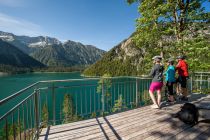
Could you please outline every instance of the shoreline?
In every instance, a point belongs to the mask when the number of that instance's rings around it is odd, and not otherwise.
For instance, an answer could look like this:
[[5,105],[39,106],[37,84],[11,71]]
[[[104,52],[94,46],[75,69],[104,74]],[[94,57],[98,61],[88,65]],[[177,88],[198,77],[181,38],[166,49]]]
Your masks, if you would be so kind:
[[6,76],[11,74],[4,72],[0,72],[0,77],[2,76]]
[[2,77],[12,75],[26,74],[33,74],[34,73],[35,74],[44,73],[48,74],[46,73],[53,73],[51,74],[56,73],[79,73],[80,71],[64,72],[42,72],[36,71],[38,72],[32,72],[18,73],[10,73],[4,72],[0,72],[0,77]]
[[81,71],[77,71],[67,72],[42,72],[36,71],[38,72],[30,72],[33,73],[76,73]]

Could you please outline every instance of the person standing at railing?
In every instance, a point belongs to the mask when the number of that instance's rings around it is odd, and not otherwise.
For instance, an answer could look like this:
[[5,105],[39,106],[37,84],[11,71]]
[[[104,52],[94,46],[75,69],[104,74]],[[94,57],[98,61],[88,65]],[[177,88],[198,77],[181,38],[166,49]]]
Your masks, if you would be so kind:
[[[187,94],[188,96],[187,85],[187,80],[189,77],[188,69],[188,65],[186,61],[185,60],[185,56],[178,56],[177,59],[178,64],[176,66],[176,70],[178,71],[177,86],[177,94],[182,94],[182,97],[180,99],[184,101],[188,101]],[[179,88],[179,83],[181,86],[181,88]]]
[[170,58],[169,58],[167,62],[168,67],[165,73],[164,73],[166,76],[165,81],[166,79],[166,85],[168,97],[168,101],[167,102],[173,103],[175,101],[174,97],[173,86],[176,80],[175,77],[175,67],[173,66],[174,62],[174,60]]
[[[163,84],[163,75],[164,67],[161,63],[162,57],[160,56],[156,56],[152,58],[153,60],[154,65],[149,75],[150,76],[152,77],[152,82],[149,89],[149,94],[153,102],[153,105],[151,105],[151,108],[160,108],[161,96],[161,91]],[[154,92],[157,91],[157,101],[154,95]]]

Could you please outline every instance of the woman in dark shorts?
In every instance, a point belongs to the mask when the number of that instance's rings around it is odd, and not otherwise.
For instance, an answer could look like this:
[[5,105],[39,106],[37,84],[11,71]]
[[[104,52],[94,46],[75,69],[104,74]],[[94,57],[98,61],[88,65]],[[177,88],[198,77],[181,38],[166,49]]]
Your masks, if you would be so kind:
[[165,73],[164,73],[166,76],[166,85],[168,97],[168,102],[174,103],[173,102],[175,101],[173,93],[173,85],[176,81],[175,76],[175,67],[172,65],[174,64],[174,60],[170,58],[171,59],[168,59],[167,63],[168,67]]
[[[161,89],[163,85],[163,74],[164,68],[162,64],[160,63],[162,59],[162,57],[160,56],[155,56],[154,58],[153,56],[153,61],[154,65],[149,75],[153,78],[152,81],[152,82],[149,89],[149,94],[153,102],[153,105],[151,105],[151,108],[160,108],[161,96]],[[155,99],[154,92],[157,91],[157,100]]]

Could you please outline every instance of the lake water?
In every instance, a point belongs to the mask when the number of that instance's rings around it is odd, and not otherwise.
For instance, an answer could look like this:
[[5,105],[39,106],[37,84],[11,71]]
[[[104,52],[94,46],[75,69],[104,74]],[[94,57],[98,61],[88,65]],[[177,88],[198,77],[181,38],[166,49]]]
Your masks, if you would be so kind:
[[[41,119],[41,111],[45,103],[46,104],[49,112],[49,120],[53,120],[53,110],[55,110],[55,120],[63,120],[64,96],[66,94],[71,96],[73,104],[74,112],[77,115],[84,117],[88,117],[94,113],[100,113],[104,109],[105,112],[111,112],[116,102],[121,95],[123,104],[127,108],[131,108],[135,106],[136,98],[136,93],[138,93],[139,100],[144,100],[144,96],[139,96],[144,94],[146,89],[147,91],[150,80],[144,79],[138,79],[138,83],[135,78],[119,77],[110,81],[110,85],[104,81],[103,85],[103,89],[97,90],[100,85],[97,79],[87,80],[82,80],[59,82],[55,82],[41,83],[37,86],[40,88],[38,97],[39,111],[39,115]],[[11,75],[0,77],[0,100],[30,85],[39,81],[50,80],[78,79],[84,79],[78,71],[73,73],[33,73],[25,74]],[[34,115],[34,106],[35,98],[33,95],[32,98],[16,109],[14,113],[15,119],[17,122],[17,114],[22,114],[22,118],[27,117],[29,113],[32,119]],[[23,93],[21,97],[20,96],[16,97],[10,101],[5,104],[0,106],[0,117],[4,114],[32,93],[33,93],[35,86],[33,88]],[[106,97],[103,98],[104,101],[102,102],[102,90]],[[11,115],[9,117],[10,122],[12,120]],[[55,102],[55,105],[52,103]],[[104,107],[103,103],[104,102]]]
[[73,72],[71,73],[35,73],[21,74],[13,75],[1,76],[0,79],[0,100],[28,86],[36,82],[44,80],[55,80],[72,79],[79,79],[84,78],[80,76],[80,72]]

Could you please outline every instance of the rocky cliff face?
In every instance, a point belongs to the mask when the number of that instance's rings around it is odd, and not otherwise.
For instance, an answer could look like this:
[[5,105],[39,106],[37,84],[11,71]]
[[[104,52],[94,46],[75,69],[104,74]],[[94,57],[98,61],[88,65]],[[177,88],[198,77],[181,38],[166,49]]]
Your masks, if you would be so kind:
[[131,38],[129,38],[123,41],[119,44],[106,53],[101,59],[91,66],[84,71],[84,75],[95,76],[100,76],[105,74],[106,73],[116,76],[123,75],[137,75],[141,68],[141,64],[144,58],[145,50],[146,49],[136,47],[134,43],[132,42]]

